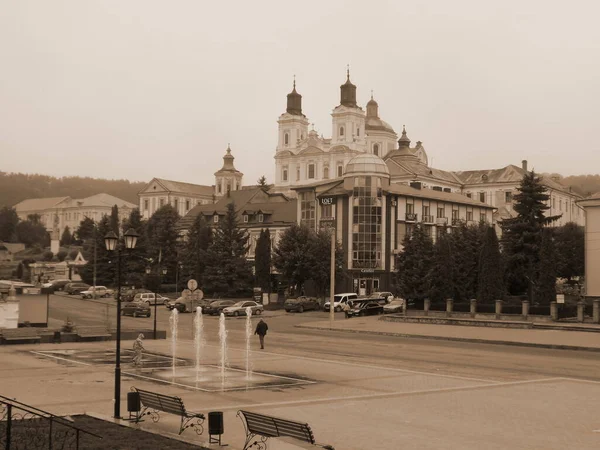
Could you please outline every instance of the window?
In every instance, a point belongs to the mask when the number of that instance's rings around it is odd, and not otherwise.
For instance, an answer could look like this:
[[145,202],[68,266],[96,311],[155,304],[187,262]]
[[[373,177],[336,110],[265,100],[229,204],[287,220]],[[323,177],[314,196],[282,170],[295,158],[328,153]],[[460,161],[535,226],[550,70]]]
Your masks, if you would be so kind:
[[284,145],[286,145],[286,147],[289,143],[289,135],[290,134],[286,133],[284,135]]
[[506,193],[505,191],[505,203],[511,203],[512,201],[512,195],[513,195],[511,191],[507,191]]
[[445,216],[445,208],[443,207],[438,207],[437,210],[437,218],[444,218]]
[[329,177],[329,167],[327,166],[325,166],[323,170],[323,177],[324,179],[328,179]]
[[342,166],[341,164],[337,166],[337,177],[342,177],[343,175],[343,164]]
[[218,186],[218,193],[221,194],[222,192],[222,185],[220,181],[220,179],[217,186]]
[[261,214],[258,214],[258,222],[262,223],[264,220],[264,216],[261,212]]
[[373,154],[377,156],[379,156],[379,146],[378,144],[374,144],[373,147]]
[[414,212],[414,205],[412,203],[408,203],[407,205],[406,203],[406,213],[409,214],[413,214]]
[[469,221],[473,221],[473,212],[471,211],[467,211],[466,214],[466,220]]
[[188,199],[185,204],[186,206],[186,211],[189,211],[190,207],[190,200]]
[[213,217],[213,221],[214,223],[218,223],[219,220],[219,216],[218,215],[214,215]]
[[485,223],[486,221],[486,214],[482,212],[480,214],[480,222],[481,222]]
[[179,201],[180,200],[176,199],[174,201],[174,207],[176,211],[179,211]]
[[382,267],[382,260],[381,256],[382,250],[382,201],[381,180],[379,177],[364,176],[360,177],[356,177],[353,194],[352,219],[352,251],[357,253],[357,257],[353,263],[353,268],[372,268],[374,269]]
[[313,163],[309,164],[308,165],[308,179],[314,179],[315,177],[315,164],[311,164]]
[[555,199],[556,198],[552,197],[552,208],[556,208],[556,204]]
[[339,130],[339,136],[344,136],[344,127],[340,127]]
[[469,198],[472,198],[472,194],[469,192],[465,195]]
[[249,218],[248,214],[244,214],[243,217],[243,221],[244,223],[248,223],[249,219]]
[[559,199],[559,210],[562,211],[562,199]]
[[288,181],[288,170],[287,166],[283,168],[282,173],[282,180],[284,181]]
[[485,192],[480,192],[479,195],[479,201],[483,203],[485,203],[486,199],[486,197]]
[[300,193],[301,215],[301,224],[306,224],[310,229],[315,229],[315,199],[314,192],[304,192]]
[[452,217],[453,221],[459,219],[459,210],[457,209],[453,209],[452,212]]
[[149,208],[149,202],[146,198],[144,201],[144,210],[148,210]]
[[162,207],[164,204],[164,199],[160,198],[162,199],[159,199],[159,207]]
[[321,218],[324,219],[330,219],[334,217],[333,212],[333,207],[332,203],[327,205],[321,205]]
[[297,167],[296,174],[296,179],[297,181],[300,180],[300,167]]
[[424,221],[429,221],[429,215],[430,209],[429,205],[423,205],[422,210],[422,216]]
[[361,136],[360,135],[360,128],[357,127],[357,137]]

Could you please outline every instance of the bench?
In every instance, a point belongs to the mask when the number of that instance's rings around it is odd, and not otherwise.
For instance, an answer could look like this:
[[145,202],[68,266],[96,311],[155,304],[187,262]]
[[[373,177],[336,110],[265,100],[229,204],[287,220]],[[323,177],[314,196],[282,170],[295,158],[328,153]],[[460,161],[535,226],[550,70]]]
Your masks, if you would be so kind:
[[[253,448],[257,450],[267,450],[267,440],[272,437],[276,438],[281,437],[289,437],[329,450],[334,450],[333,446],[317,444],[315,440],[313,432],[308,424],[275,417],[248,411],[238,410],[237,415],[242,421],[244,425],[246,433],[246,438],[243,450],[247,450]],[[256,440],[257,436],[260,436],[260,440]]]
[[11,343],[40,343],[41,339],[38,329],[30,327],[22,327],[24,328],[8,329],[2,329],[1,331],[2,339],[6,344]]
[[139,423],[144,415],[150,415],[154,423],[158,422],[160,418],[159,411],[176,415],[181,418],[179,434],[181,435],[186,429],[191,427],[200,436],[203,432],[203,423],[206,417],[201,413],[195,413],[187,411],[183,403],[182,399],[176,396],[169,396],[132,387],[131,390],[139,394],[140,402],[142,407],[141,411],[136,417],[135,422]]
[[79,341],[99,341],[110,340],[111,336],[110,331],[109,333],[105,327],[79,327],[79,325],[76,329],[76,333]]

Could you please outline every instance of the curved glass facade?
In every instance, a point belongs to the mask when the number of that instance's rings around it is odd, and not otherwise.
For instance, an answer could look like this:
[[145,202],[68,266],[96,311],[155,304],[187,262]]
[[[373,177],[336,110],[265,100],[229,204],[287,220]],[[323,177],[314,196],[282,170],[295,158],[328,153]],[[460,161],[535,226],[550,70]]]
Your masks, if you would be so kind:
[[354,183],[352,205],[352,267],[357,268],[365,268],[382,269],[382,199],[381,178],[373,176],[360,176],[354,178]]

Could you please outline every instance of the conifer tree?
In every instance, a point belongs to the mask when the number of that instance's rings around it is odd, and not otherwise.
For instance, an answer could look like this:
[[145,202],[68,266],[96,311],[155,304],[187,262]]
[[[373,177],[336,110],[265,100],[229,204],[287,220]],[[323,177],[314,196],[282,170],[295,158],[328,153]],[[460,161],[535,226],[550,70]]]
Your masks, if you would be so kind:
[[126,285],[140,287],[144,280],[146,267],[150,267],[150,262],[147,255],[148,246],[147,227],[147,221],[143,220],[138,208],[134,208],[131,212],[128,218],[124,219],[122,223],[122,228],[126,233],[130,228],[137,232],[139,236],[135,248],[130,250],[124,250],[128,254],[122,258],[123,268],[123,283]]
[[478,301],[484,303],[491,303],[504,297],[504,281],[502,261],[498,239],[494,228],[490,226],[486,230],[478,262],[478,273],[477,296]]
[[66,226],[62,234],[60,241],[60,245],[65,246],[71,245],[72,241],[72,236],[70,230],[68,226]]
[[90,239],[93,237],[94,230],[95,224],[93,220],[89,217],[85,217],[80,223],[79,226],[75,232],[76,238],[83,243],[83,241]]
[[147,226],[147,256],[152,259],[153,263],[157,263],[160,258],[161,268],[167,268],[168,271],[164,281],[168,283],[175,283],[175,269],[178,259],[179,236],[178,227],[178,222],[180,217],[176,210],[168,203],[157,210],[148,221]]
[[308,227],[304,225],[293,224],[282,234],[277,246],[274,250],[273,255],[273,264],[282,277],[291,287],[300,292],[304,283],[312,277],[312,273],[314,260],[311,249],[311,243],[313,231]]
[[[117,257],[116,252],[108,252],[105,245],[104,238],[107,233],[112,230],[109,216],[104,215],[97,224],[97,229],[95,234],[96,256],[96,285],[114,286],[116,283]],[[93,284],[94,262],[90,257],[88,264],[84,265],[79,271],[82,279],[86,284]],[[86,241],[86,253],[93,255],[94,238]]]
[[542,235],[536,281],[534,287],[534,301],[543,305],[549,305],[549,303],[556,300],[556,275],[557,271],[556,256],[554,245],[553,229],[544,229]]
[[270,287],[271,269],[271,239],[269,229],[265,229],[261,231],[255,250],[255,277],[256,281],[255,285],[261,287],[264,291],[268,291]]
[[453,296],[454,292],[454,279],[452,255],[452,240],[445,230],[438,237],[433,249],[432,256],[431,269],[428,278],[430,287],[429,294],[430,299],[435,302],[441,302],[448,298]]
[[268,185],[266,179],[266,178],[263,174],[257,181],[257,185],[260,187],[267,187]]
[[573,222],[569,222],[563,226],[555,229],[554,238],[555,249],[557,258],[557,277],[565,278],[570,281],[577,277],[583,276],[585,272],[584,261],[585,257],[584,246],[584,227],[580,226]]
[[201,288],[204,288],[203,278],[208,259],[207,254],[208,249],[212,241],[212,230],[202,214],[198,214],[188,231],[186,240],[182,244],[180,251],[183,266],[182,277],[185,279],[195,279]]
[[397,289],[400,295],[408,300],[420,300],[424,299],[428,296],[430,289],[429,283],[430,279],[429,275],[431,270],[433,247],[431,237],[427,235],[421,225],[417,223],[411,235],[406,235],[403,241],[404,249],[398,258],[397,271]]
[[207,264],[204,274],[204,285],[207,291],[224,295],[235,296],[248,294],[252,288],[253,277],[250,265],[246,258],[248,247],[248,235],[245,229],[238,228],[237,214],[233,203],[229,203],[224,218],[218,222],[218,227],[214,230],[213,240],[208,250]]
[[112,208],[111,210],[110,221],[111,230],[118,236],[120,235],[120,224],[118,207],[115,203]]

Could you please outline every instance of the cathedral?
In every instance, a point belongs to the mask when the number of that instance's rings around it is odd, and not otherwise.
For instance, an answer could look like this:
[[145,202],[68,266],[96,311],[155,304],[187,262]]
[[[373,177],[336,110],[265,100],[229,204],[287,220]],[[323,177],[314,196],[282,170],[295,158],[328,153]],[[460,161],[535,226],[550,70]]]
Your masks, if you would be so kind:
[[302,96],[297,92],[295,81],[292,92],[287,95],[287,109],[278,119],[278,140],[275,157],[276,163],[275,186],[273,190],[294,196],[293,188],[343,176],[347,163],[355,156],[362,153],[368,153],[383,158],[401,146],[423,164],[427,166],[427,154],[419,141],[413,149],[404,129],[400,140],[393,127],[379,117],[378,103],[372,98],[366,105],[366,111],[356,103],[356,87],[350,80],[350,75],[348,70],[346,82],[340,86],[340,104],[333,109],[331,138],[325,138],[313,129],[309,130],[309,119],[302,113]]

